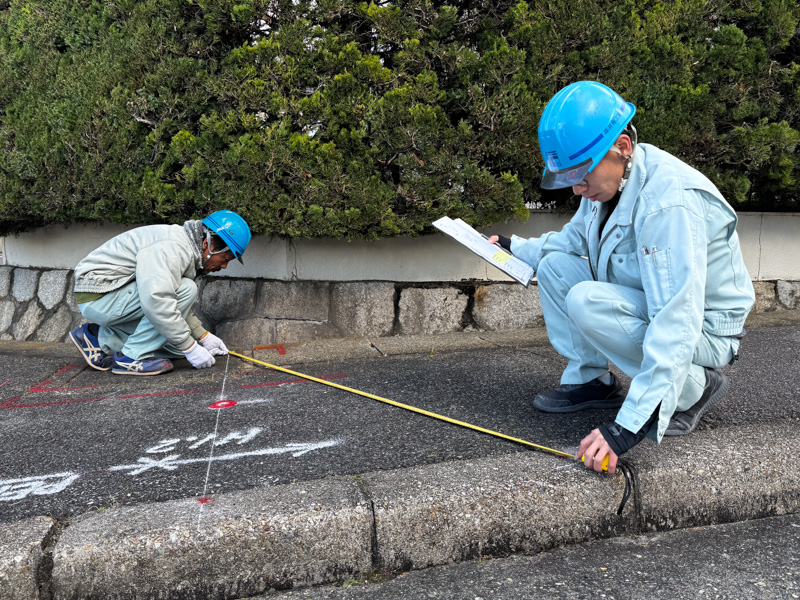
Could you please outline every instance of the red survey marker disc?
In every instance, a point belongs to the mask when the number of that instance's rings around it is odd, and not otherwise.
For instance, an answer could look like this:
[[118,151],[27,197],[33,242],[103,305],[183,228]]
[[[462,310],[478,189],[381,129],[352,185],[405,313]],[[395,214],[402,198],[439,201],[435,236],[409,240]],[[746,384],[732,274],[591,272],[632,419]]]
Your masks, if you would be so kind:
[[210,405],[209,408],[212,409],[221,409],[231,407],[237,404],[235,401],[227,400],[221,400]]

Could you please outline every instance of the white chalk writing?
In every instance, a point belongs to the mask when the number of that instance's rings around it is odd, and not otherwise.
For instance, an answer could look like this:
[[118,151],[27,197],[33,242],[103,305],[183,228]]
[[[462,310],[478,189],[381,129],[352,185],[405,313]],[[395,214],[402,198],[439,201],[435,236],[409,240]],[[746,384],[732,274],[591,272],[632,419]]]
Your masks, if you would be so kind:
[[47,495],[57,493],[61,491],[78,479],[79,474],[68,472],[54,474],[15,479],[0,480],[0,501],[9,501],[22,499],[30,495]]
[[181,459],[179,454],[172,454],[155,460],[149,457],[141,457],[136,464],[119,465],[105,469],[109,471],[129,471],[129,475],[137,475],[152,469],[175,470],[178,466],[187,464],[233,460],[251,456],[259,456],[290,453],[294,457],[298,457],[311,451],[335,446],[339,444],[339,440],[329,440],[315,443],[292,443],[282,447],[268,448],[238,453],[219,455],[208,458],[193,458]]

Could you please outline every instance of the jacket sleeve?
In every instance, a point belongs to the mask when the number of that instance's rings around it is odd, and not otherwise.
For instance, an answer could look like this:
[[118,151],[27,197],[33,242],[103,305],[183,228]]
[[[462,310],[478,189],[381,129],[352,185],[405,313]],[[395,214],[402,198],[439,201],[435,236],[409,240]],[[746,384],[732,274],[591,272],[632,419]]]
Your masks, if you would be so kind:
[[588,200],[583,200],[579,209],[572,218],[560,231],[546,233],[539,237],[527,239],[516,236],[511,237],[511,253],[537,270],[539,263],[546,254],[556,251],[581,256],[588,256],[588,249],[586,237],[586,216],[591,204]]
[[168,342],[183,350],[187,349],[193,342],[190,327],[180,313],[177,302],[177,291],[183,276],[183,263],[191,258],[187,253],[186,249],[176,242],[164,241],[142,248],[136,255],[136,280],[143,312],[158,332],[165,337]]
[[[701,200],[693,190],[680,190],[684,198],[690,201],[657,210],[647,216],[637,236],[638,256],[650,323],[643,342],[643,359],[641,372],[633,378],[627,397],[616,418],[618,424],[636,433],[660,404],[660,419],[657,436],[660,441],[670,417],[674,412],[702,332],[705,285],[707,273],[706,247],[707,243],[705,218],[691,207],[699,206]],[[693,194],[698,203],[691,202]]]

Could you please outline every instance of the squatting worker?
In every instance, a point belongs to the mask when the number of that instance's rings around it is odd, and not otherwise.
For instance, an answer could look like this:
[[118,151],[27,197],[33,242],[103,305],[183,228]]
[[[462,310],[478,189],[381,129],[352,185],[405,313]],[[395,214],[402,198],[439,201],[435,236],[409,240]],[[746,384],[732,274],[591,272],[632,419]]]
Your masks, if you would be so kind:
[[[618,458],[649,434],[660,442],[663,436],[691,433],[704,413],[725,394],[729,380],[718,370],[735,359],[744,330],[745,319],[756,298],[744,264],[736,231],[737,216],[708,178],[666,152],[647,144],[639,144],[631,122],[636,108],[600,82],[582,81],[560,90],[545,107],[537,134],[546,169],[541,184],[546,189],[570,188],[582,197],[578,211],[562,230],[531,239],[490,237],[535,269],[544,318],[551,344],[568,362],[558,388],[535,396],[534,406],[545,412],[563,413],[600,408],[619,408],[615,421],[595,429],[581,441],[576,460],[585,455],[585,466],[601,471],[604,458],[609,457],[609,473],[615,473]],[[633,379],[626,395],[609,369],[610,361]]]
[[250,229],[242,217],[231,211],[216,211],[204,219],[187,221],[182,225],[156,225],[140,227],[116,236],[89,254],[75,267],[75,292],[80,312],[89,321],[71,332],[70,337],[90,366],[98,370],[127,375],[157,375],[171,370],[173,366],[169,358],[184,357],[196,368],[211,367],[215,362],[214,356],[227,354],[228,350],[222,340],[205,330],[192,310],[198,294],[195,276],[224,269],[235,258],[242,262],[242,256],[251,238]]

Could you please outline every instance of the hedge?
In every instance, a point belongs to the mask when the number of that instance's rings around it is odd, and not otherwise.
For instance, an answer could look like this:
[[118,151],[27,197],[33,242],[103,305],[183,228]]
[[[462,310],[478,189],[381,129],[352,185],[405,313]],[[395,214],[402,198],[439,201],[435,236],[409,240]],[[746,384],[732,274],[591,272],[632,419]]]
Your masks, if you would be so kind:
[[223,207],[241,212],[256,234],[301,238],[323,237],[372,239],[422,234],[439,216],[459,217],[479,227],[527,216],[529,207],[571,202],[569,190],[542,196],[536,128],[544,104],[559,88],[579,79],[596,79],[611,86],[636,105],[639,138],[672,152],[710,176],[738,210],[796,210],[800,196],[800,62],[799,7],[791,0],[684,0],[668,2],[637,0],[573,0],[518,2],[479,0],[446,3],[427,0],[369,3],[331,0],[0,0],[0,235],[51,225],[98,221],[125,223],[181,222]]

